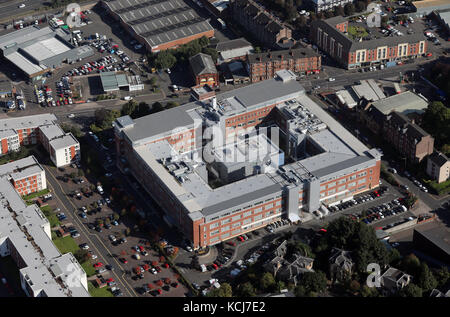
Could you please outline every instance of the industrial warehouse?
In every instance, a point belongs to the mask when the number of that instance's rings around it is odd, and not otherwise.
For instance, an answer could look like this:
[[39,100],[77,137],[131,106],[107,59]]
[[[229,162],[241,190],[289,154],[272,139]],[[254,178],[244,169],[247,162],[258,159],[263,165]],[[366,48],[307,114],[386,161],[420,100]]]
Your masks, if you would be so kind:
[[34,26],[25,28],[0,37],[0,50],[3,58],[13,64],[32,81],[40,80],[45,73],[61,66],[63,62],[70,63],[93,55],[94,51],[88,46],[75,47],[70,42],[71,37],[70,33],[60,29],[53,30],[49,27],[41,28]]
[[104,7],[115,19],[120,21],[123,27],[143,45],[145,45],[149,51],[156,52],[176,47],[194,40],[203,36],[210,38],[214,36],[214,29],[205,19],[201,17],[189,6],[183,0],[104,0],[102,2]]
[[[196,248],[208,246],[254,230],[285,217],[294,222],[310,220],[313,213],[328,212],[327,206],[351,199],[355,195],[379,186],[380,164],[381,153],[374,149],[369,149],[351,134],[307,96],[305,90],[297,81],[294,72],[283,70],[276,73],[275,78],[218,95],[208,100],[198,101],[133,120],[128,116],[121,117],[114,122],[118,154],[121,158],[120,168],[133,174],[151,196],[166,210],[165,221],[180,228]],[[220,135],[217,145],[214,141],[202,148],[202,136],[209,136],[211,129],[214,136]]]

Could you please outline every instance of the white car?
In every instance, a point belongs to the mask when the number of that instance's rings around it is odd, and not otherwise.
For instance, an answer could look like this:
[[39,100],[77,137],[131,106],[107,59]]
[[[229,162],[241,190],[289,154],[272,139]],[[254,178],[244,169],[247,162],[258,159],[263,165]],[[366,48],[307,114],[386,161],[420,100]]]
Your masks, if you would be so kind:
[[151,270],[150,270],[152,274],[156,275],[157,273],[156,269],[155,268],[151,268]]
[[336,81],[335,80],[335,78],[330,77],[328,80],[330,82]]
[[169,74],[171,74],[171,70],[169,68],[165,71]]
[[23,8],[27,5],[24,4],[21,4],[17,7],[19,8]]

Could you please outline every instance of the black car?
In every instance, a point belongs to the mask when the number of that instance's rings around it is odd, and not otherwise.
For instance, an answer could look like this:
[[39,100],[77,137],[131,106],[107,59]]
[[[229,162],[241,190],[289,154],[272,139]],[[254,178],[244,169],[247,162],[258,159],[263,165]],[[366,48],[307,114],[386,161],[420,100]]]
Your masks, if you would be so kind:
[[94,229],[98,232],[102,232],[102,231],[101,227],[98,226]]
[[89,229],[95,229],[95,226],[93,224],[89,223],[88,226]]
[[114,291],[113,294],[115,297],[122,296],[123,294],[121,290],[119,289],[118,289]]

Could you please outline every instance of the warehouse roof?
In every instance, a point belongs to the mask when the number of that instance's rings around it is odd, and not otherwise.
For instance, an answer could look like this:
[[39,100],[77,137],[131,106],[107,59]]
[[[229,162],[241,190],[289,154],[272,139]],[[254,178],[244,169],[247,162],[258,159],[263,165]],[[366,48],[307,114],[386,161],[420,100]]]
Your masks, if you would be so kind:
[[430,222],[415,228],[414,231],[419,233],[439,248],[448,254],[450,254],[450,230],[447,226],[440,224],[435,223],[437,222]]
[[110,10],[116,14],[135,31],[137,35],[142,36],[153,47],[197,34],[212,30],[211,26],[205,19],[201,17],[190,7],[182,0],[113,0],[104,2]]
[[55,124],[57,120],[56,116],[53,114],[40,114],[38,115],[33,115],[14,118],[0,119],[0,130],[15,129],[19,129],[35,127],[51,124]]
[[100,77],[103,89],[105,92],[118,90],[123,87],[128,87],[129,85],[126,74],[118,74],[113,71],[109,72],[105,72],[100,74]]
[[372,105],[382,113],[386,115],[394,111],[399,112],[405,114],[412,112],[416,112],[423,113],[428,106],[428,102],[421,97],[410,91],[407,91],[402,93],[393,95],[387,98],[385,98],[375,101]]
[[414,1],[413,0],[412,5],[418,9],[420,8],[437,7],[442,6],[446,6],[444,5],[450,6],[450,2],[447,0],[422,0],[420,1]]

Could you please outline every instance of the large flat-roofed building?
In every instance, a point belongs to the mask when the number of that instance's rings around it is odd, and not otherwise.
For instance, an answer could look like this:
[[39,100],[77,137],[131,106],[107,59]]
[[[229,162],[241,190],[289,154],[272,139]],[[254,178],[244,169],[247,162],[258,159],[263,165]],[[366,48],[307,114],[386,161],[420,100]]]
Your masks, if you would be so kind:
[[0,50],[4,59],[12,63],[26,75],[29,79],[34,81],[40,79],[44,73],[61,66],[63,62],[69,63],[73,61],[91,56],[95,53],[90,46],[75,47],[70,42],[71,34],[61,29],[52,30],[50,27],[40,28],[35,26],[31,26],[20,30],[9,33],[0,37]]
[[309,48],[297,48],[297,49],[274,51],[249,55],[247,57],[247,68],[252,82],[256,82],[269,79],[274,77],[276,72],[283,69],[289,70],[301,74],[319,73],[321,69],[321,56]]
[[5,164],[0,165],[0,177],[8,179],[20,195],[26,195],[43,190],[47,188],[46,181],[45,171],[33,155],[28,157]]
[[0,257],[11,256],[19,270],[21,286],[27,296],[34,297],[89,297],[86,273],[71,253],[62,255],[52,241],[49,221],[35,204],[28,206],[21,198],[19,188],[14,188],[14,177],[21,178],[34,175],[33,166],[40,170],[44,175],[42,182],[45,183],[45,173],[33,157],[29,157],[22,160],[0,166],[0,250]]
[[445,224],[434,221],[432,222],[426,223],[419,226],[414,229],[413,238],[413,242],[415,247],[426,254],[431,256],[437,260],[448,265],[450,262],[450,229]]
[[151,52],[156,52],[177,47],[204,36],[210,38],[214,36],[214,30],[207,20],[201,17],[183,0],[103,0],[102,3],[104,7],[115,19],[119,20],[122,26],[134,37]]
[[343,67],[347,69],[351,69],[376,65],[387,65],[387,63],[398,62],[423,56],[427,53],[427,41],[422,33],[407,34],[390,36],[374,36],[358,39],[350,37],[348,32],[349,28],[349,21],[341,16],[337,16],[326,20],[316,20],[311,23],[310,39],[320,49],[326,53]]
[[41,143],[48,152],[53,163],[58,167],[64,166],[80,161],[80,147],[79,143],[71,133],[65,133],[58,125],[56,116],[52,114],[43,114],[14,118],[0,119],[0,142],[2,151],[1,156],[11,151],[17,151],[23,145],[29,145]]
[[379,186],[380,154],[375,150],[370,150],[345,129],[305,94],[304,88],[297,82],[294,73],[284,70],[278,72],[275,78],[223,93],[206,101],[197,101],[134,120],[127,116],[117,119],[114,123],[119,168],[134,175],[165,212],[164,220],[177,227],[192,241],[195,248],[212,245],[264,226],[283,217],[296,221],[308,219],[313,211],[327,205],[350,199],[356,194]]

